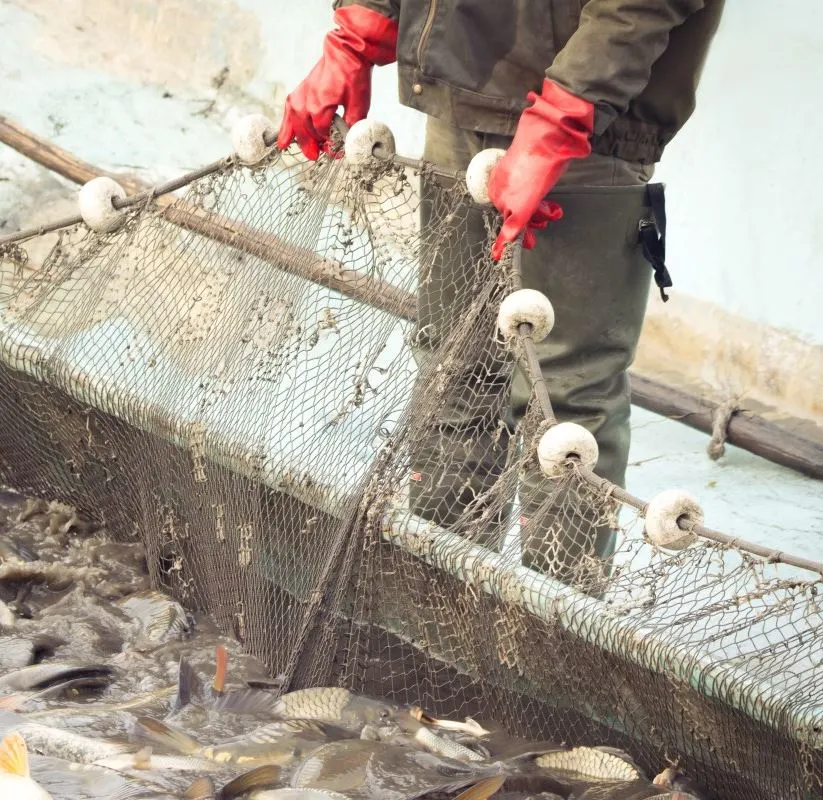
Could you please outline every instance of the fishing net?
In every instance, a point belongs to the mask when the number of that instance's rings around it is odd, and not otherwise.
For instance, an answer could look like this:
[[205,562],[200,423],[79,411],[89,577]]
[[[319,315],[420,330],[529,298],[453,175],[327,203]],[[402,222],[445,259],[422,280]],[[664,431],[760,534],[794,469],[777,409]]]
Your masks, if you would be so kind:
[[[534,349],[528,325],[508,340],[496,329],[500,302],[519,287],[516,248],[500,265],[487,258],[497,220],[484,210],[485,230],[469,241],[466,231],[479,214],[462,176],[401,158],[303,160],[299,153],[273,151],[253,167],[230,157],[195,175],[124,204],[120,228],[98,234],[76,220],[3,245],[0,330],[0,478],[22,492],[72,504],[120,539],[140,538],[147,548],[153,583],[192,608],[208,612],[291,689],[329,684],[424,707],[429,713],[493,721],[519,737],[623,747],[653,776],[674,759],[719,799],[818,798],[823,790],[823,615],[820,576],[750,552],[735,541],[680,519],[688,547],[661,549],[645,533],[646,504],[593,475],[581,460],[568,459],[554,475],[541,472],[537,444],[554,426],[550,402],[529,363]],[[514,428],[506,422],[506,390],[518,369],[535,384],[527,413]],[[594,543],[607,530],[619,531],[614,554],[599,558]],[[458,406],[475,410],[468,423],[444,425],[445,410]],[[432,265],[451,263],[448,282]]]

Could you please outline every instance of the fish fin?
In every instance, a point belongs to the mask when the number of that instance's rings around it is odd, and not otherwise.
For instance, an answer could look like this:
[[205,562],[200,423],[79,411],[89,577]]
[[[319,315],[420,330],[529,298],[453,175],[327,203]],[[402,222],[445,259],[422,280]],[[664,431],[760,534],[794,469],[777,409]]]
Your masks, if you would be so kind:
[[29,777],[28,753],[26,744],[21,734],[17,732],[11,732],[0,741],[0,772],[25,777]]
[[241,689],[217,696],[211,705],[214,710],[226,713],[249,714],[272,713],[276,701],[274,695],[268,691],[256,689]]
[[202,698],[204,693],[202,682],[189,662],[181,655],[179,664],[177,690],[175,697],[172,703],[172,713],[179,711],[192,703],[193,698]]
[[232,780],[223,787],[220,800],[232,800],[254,790],[274,788],[279,780],[281,771],[279,766],[269,764],[254,769]]
[[136,721],[134,727],[134,733],[136,737],[146,740],[158,746],[167,748],[186,755],[192,755],[202,747],[197,740],[180,730],[173,728],[165,723],[149,717],[139,717]]
[[503,774],[484,779],[475,784],[458,795],[454,800],[485,800],[495,794],[504,785],[506,778]]
[[217,645],[216,650],[216,663],[215,674],[212,687],[215,694],[220,695],[224,694],[228,667],[228,652],[225,646],[221,645]]
[[151,769],[151,764],[152,750],[151,746],[145,746],[133,754],[133,767],[136,769],[147,770]]
[[202,777],[195,780],[186,790],[182,796],[186,800],[211,800],[216,797],[216,791],[213,781],[207,777]]

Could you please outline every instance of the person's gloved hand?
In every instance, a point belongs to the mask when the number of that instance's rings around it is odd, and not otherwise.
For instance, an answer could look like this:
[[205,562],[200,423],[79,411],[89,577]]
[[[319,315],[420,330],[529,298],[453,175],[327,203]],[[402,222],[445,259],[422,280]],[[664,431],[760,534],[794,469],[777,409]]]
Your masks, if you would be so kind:
[[305,156],[311,160],[317,160],[321,150],[327,148],[331,125],[339,105],[344,107],[344,119],[349,126],[366,117],[371,104],[371,82],[373,67],[395,62],[398,31],[397,22],[364,6],[352,5],[335,10],[334,18],[339,27],[325,36],[322,56],[309,74],[287,98],[276,147],[283,150],[295,139]]
[[571,94],[547,78],[543,84],[542,93],[529,92],[528,99],[531,105],[521,114],[511,146],[490,173],[488,185],[489,199],[503,216],[502,227],[492,249],[492,258],[499,262],[507,243],[514,242],[522,232],[524,248],[529,249],[535,245],[534,230],[541,229],[562,216],[562,210],[558,204],[544,199],[564,173],[571,159],[587,157],[591,151],[590,139],[594,123],[594,106],[587,101]]

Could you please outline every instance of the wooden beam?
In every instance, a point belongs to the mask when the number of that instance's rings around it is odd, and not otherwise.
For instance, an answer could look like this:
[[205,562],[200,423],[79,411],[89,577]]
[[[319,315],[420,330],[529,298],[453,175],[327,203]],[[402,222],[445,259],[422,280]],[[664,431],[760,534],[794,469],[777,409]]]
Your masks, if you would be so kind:
[[[416,319],[416,299],[415,295],[321,257],[313,251],[286,243],[279,238],[189,204],[172,195],[165,195],[155,199],[166,217],[175,224],[269,262],[279,269],[328,287],[380,309],[409,320]],[[726,442],[814,478],[823,479],[823,432],[814,424],[797,422],[786,425],[773,422],[751,411],[742,411],[732,415],[728,422]],[[10,120],[0,115],[0,141],[53,172],[79,184],[101,175],[113,177],[132,195],[151,188],[135,177],[108,173],[86,162]],[[631,372],[632,402],[636,405],[711,435],[718,404],[676,387]]]
[[[726,441],[747,451],[816,479],[823,479],[823,438],[820,427],[809,421],[789,420],[784,424],[770,421],[750,410],[742,410],[729,417]],[[711,435],[718,404],[675,387],[632,373],[631,378],[632,402],[641,407]]]

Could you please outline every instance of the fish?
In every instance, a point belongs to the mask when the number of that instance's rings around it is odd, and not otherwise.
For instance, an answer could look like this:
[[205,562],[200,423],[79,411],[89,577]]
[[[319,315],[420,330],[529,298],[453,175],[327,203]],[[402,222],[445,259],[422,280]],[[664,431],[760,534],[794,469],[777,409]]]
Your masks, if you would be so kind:
[[172,751],[224,764],[268,764],[285,765],[295,761],[335,736],[334,730],[313,720],[294,720],[278,721],[258,728],[249,734],[231,739],[215,745],[205,745],[187,734],[160,721],[147,717],[141,717],[136,720],[134,731],[135,737]]
[[154,590],[139,591],[117,601],[113,604],[131,618],[136,628],[134,640],[135,649],[144,650],[153,649],[171,641],[184,639],[192,632],[194,625],[190,616],[183,606],[162,593]]
[[501,775],[504,770],[502,764],[468,764],[412,748],[360,739],[351,739],[326,744],[317,748],[303,760],[293,772],[291,787],[329,790],[339,792],[354,800],[379,797],[385,800],[406,800],[436,791],[459,791],[484,779]]
[[218,795],[213,781],[207,777],[201,777],[194,780],[183,793],[170,793],[161,789],[155,790],[145,787],[137,787],[127,786],[109,798],[109,800],[218,800]]
[[[126,787],[109,800],[236,800],[241,797],[254,796],[254,792],[263,791],[276,784],[280,776],[279,767],[268,765],[250,771],[231,780],[218,791],[212,778],[207,776],[202,776],[194,781],[182,794],[169,792],[162,789],[143,791],[139,789],[135,792]],[[154,762],[145,769],[154,768]]]
[[153,755],[150,746],[134,752],[126,752],[113,755],[94,761],[92,765],[123,773],[142,771],[179,772],[216,771],[223,768],[219,765],[202,758],[180,755]]
[[628,783],[596,786],[591,786],[581,791],[572,794],[573,800],[696,800],[693,796],[678,792],[669,792],[644,781],[636,781]]
[[[132,710],[150,705],[167,697],[173,696],[175,692],[175,686],[167,686],[133,697],[128,700],[117,703],[96,703],[92,705],[85,704],[82,710],[85,715],[105,715],[115,712]],[[76,706],[69,706],[38,711],[27,714],[27,719],[49,718],[76,714],[78,710]],[[2,708],[3,699],[0,699],[0,708]]]
[[203,710],[221,713],[270,717],[276,701],[275,697],[270,691],[248,687],[234,690],[226,690],[226,680],[228,668],[228,654],[224,645],[217,645],[216,650],[216,664],[214,677],[210,685],[206,687],[184,656],[180,657],[178,672],[178,687],[169,713],[165,719],[169,721],[181,716],[184,711],[190,712],[192,707],[198,707]]
[[452,739],[437,734],[425,724],[419,721],[414,713],[408,714],[399,711],[388,724],[378,725],[366,724],[361,731],[360,738],[375,741],[386,741],[397,744],[402,743],[421,746],[432,753],[465,762],[486,760],[486,756]]
[[282,695],[276,702],[272,709],[273,715],[282,718],[314,719],[337,724],[345,728],[359,733],[366,724],[385,724],[396,718],[400,708],[379,700],[356,695],[342,687],[318,687],[298,690]]
[[476,738],[483,738],[490,735],[491,731],[484,728],[476,720],[466,717],[465,722],[436,718],[426,713],[423,709],[418,706],[412,706],[409,713],[415,719],[424,724],[440,729],[465,733]]
[[276,785],[280,778],[280,768],[276,765],[265,765],[256,768],[232,780],[221,789],[220,800],[231,800],[267,790]]
[[[251,794],[248,800],[349,800],[349,796],[332,791],[309,788],[297,788],[289,787],[279,789],[258,791]],[[479,782],[457,796],[454,800],[485,800],[495,794],[504,782],[504,777],[493,777]],[[563,800],[556,795],[557,800]]]
[[427,728],[422,727],[414,734],[414,740],[430,752],[463,762],[482,761],[487,760],[485,756],[451,739],[439,736]]
[[20,732],[10,732],[0,742],[0,796],[9,800],[53,800],[52,796],[36,782],[32,778],[30,773],[27,744]]
[[10,559],[14,559],[26,562],[30,562],[38,560],[38,556],[31,545],[26,542],[23,536],[15,534],[13,530],[7,534],[0,537],[0,561],[6,561]]
[[114,681],[115,671],[105,664],[76,664],[46,663],[31,665],[15,670],[0,677],[0,693],[4,690],[12,690],[13,694],[0,698],[0,708],[8,710],[19,710],[29,702],[58,696],[69,691],[94,690],[108,687]]
[[65,729],[54,728],[35,723],[28,722],[25,717],[18,717],[22,721],[15,726],[19,733],[24,736],[30,748],[40,753],[79,764],[90,764],[105,758],[136,749],[131,743],[124,741],[97,739],[84,736]]

